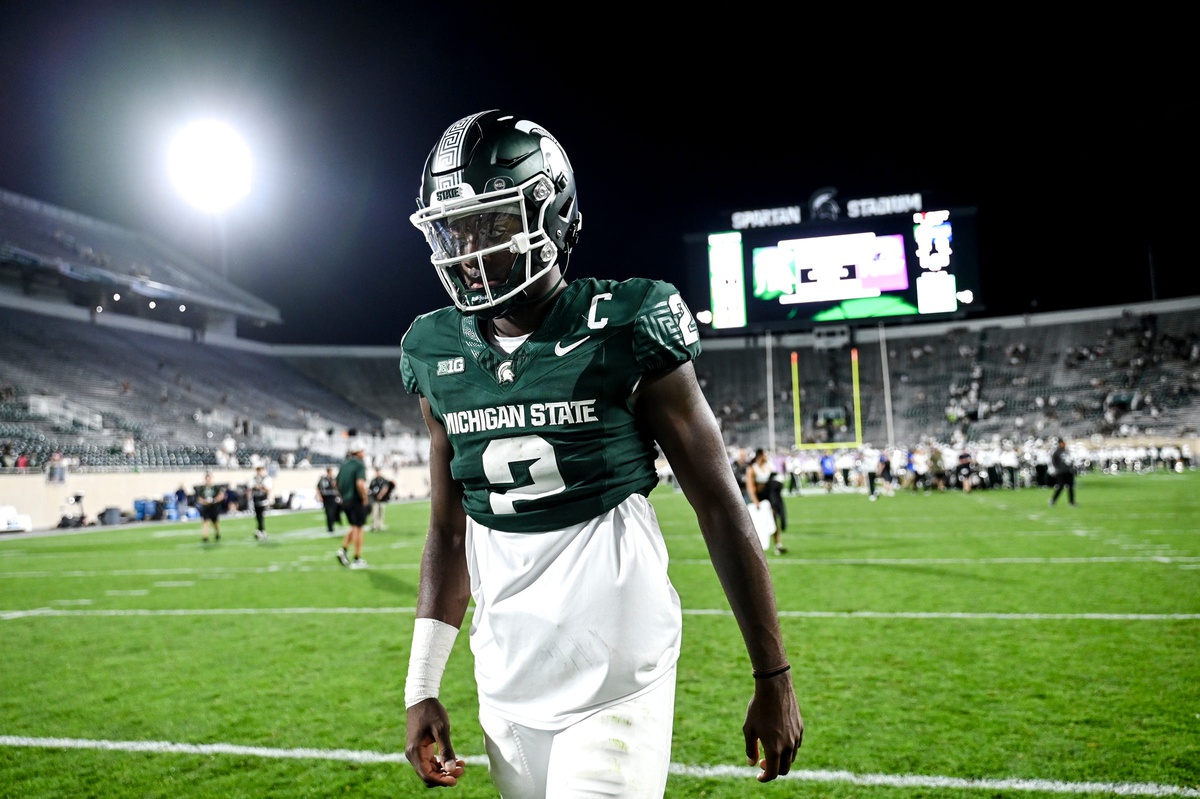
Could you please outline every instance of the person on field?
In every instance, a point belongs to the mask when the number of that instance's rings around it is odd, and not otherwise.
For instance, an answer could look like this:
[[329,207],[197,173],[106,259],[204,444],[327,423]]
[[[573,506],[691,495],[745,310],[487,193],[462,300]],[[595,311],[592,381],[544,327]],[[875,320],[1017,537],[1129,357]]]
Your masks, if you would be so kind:
[[345,515],[349,529],[343,538],[342,544],[335,554],[339,562],[344,566],[355,569],[367,568],[367,562],[362,558],[363,540],[363,529],[367,521],[369,497],[363,445],[356,443],[351,445],[348,455],[339,468],[336,480],[342,511]]
[[207,543],[211,532],[215,541],[220,541],[220,516],[223,510],[226,499],[225,487],[215,484],[212,472],[206,472],[203,484],[195,487],[195,504],[201,519],[201,530],[202,542]]
[[328,466],[324,475],[318,480],[317,491],[322,503],[327,531],[332,534],[341,517],[341,498],[337,485],[336,473],[334,467]]
[[265,466],[256,466],[249,489],[251,502],[256,522],[255,538],[260,541],[268,539],[268,535],[265,529],[265,513],[269,506],[273,483],[272,479],[266,472]]
[[763,782],[788,773],[802,743],[803,724],[777,614],[771,578],[713,413],[698,384],[693,362],[701,350],[696,322],[675,286],[652,279],[605,280],[564,278],[582,226],[574,173],[561,145],[545,128],[523,117],[493,110],[464,117],[446,130],[426,160],[417,211],[411,218],[431,246],[433,268],[454,305],[417,317],[403,338],[400,367],[406,389],[418,396],[430,437],[431,504],[405,692],[408,759],[426,786],[455,785],[465,772],[454,752],[448,710],[438,697],[442,675],[470,602],[475,602],[469,636],[490,778],[504,799],[577,797],[585,784],[609,797],[662,797],[668,775],[682,619],[679,598],[668,577],[668,556],[649,495],[658,483],[657,444],[691,504],[749,654],[752,692],[740,741]]
[[1057,442],[1051,457],[1051,467],[1054,489],[1048,504],[1053,508],[1061,494],[1066,491],[1069,504],[1073,507],[1076,505],[1075,492],[1075,469],[1065,439],[1060,438]]

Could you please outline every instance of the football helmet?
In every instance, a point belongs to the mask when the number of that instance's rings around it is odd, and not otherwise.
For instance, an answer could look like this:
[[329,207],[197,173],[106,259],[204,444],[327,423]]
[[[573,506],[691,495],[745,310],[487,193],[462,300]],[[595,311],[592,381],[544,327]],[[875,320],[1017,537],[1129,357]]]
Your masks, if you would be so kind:
[[432,251],[431,262],[458,310],[494,319],[510,312],[517,303],[532,302],[542,297],[517,298],[561,260],[565,272],[566,260],[577,241],[581,223],[573,171],[562,147],[546,129],[531,121],[493,109],[463,118],[448,127],[426,160],[417,211],[409,219],[424,234]]

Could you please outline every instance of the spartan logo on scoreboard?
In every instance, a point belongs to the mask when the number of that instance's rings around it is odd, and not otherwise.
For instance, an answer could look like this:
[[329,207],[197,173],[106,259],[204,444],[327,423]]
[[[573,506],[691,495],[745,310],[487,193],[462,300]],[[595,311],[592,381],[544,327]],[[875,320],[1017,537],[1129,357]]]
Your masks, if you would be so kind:
[[814,192],[809,201],[810,214],[809,218],[814,220],[837,221],[841,215],[841,208],[836,200],[837,190],[831,187],[826,187]]

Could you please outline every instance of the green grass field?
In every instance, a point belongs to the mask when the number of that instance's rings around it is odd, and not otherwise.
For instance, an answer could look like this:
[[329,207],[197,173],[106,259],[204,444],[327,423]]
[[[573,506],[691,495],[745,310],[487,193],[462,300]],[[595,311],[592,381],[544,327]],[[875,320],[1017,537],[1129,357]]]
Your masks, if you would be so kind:
[[[1080,476],[1077,507],[1047,507],[1047,490],[898,495],[870,503],[862,493],[789,497],[788,555],[769,557],[807,734],[792,775],[766,785],[757,784],[743,757],[740,727],[752,686],[748,658],[683,495],[662,488],[653,496],[672,556],[671,572],[686,612],[668,797],[961,797],[1090,794],[1200,797],[1200,473]],[[253,516],[225,518],[221,544],[201,546],[196,522],[90,528],[83,532],[0,537],[0,797],[494,797],[483,754],[465,625],[441,688],[468,771],[457,789],[430,795],[404,760],[403,688],[427,503],[389,505],[387,531],[366,534],[366,571],[339,567],[319,510],[269,516],[269,542],[253,541]]]

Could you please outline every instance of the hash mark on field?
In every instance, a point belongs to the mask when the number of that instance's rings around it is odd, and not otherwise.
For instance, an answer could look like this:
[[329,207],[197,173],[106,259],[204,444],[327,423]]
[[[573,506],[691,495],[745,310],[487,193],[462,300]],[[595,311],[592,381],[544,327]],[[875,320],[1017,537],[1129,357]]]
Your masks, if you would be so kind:
[[[1029,791],[1076,794],[1093,793],[1127,796],[1182,797],[1200,797],[1200,789],[1151,783],[1068,782],[1036,779],[970,779],[932,775],[857,774],[847,771],[819,770],[796,770],[778,779],[825,783],[849,783],[859,785],[906,788],[953,789],[1003,791]],[[76,749],[162,754],[250,756],[281,759],[323,759],[368,764],[403,764],[407,762],[403,753],[298,748],[286,749],[219,744],[198,745],[156,741],[121,741],[0,736],[0,746],[31,748]],[[743,766],[701,766],[671,763],[670,775],[697,778],[739,779],[752,783],[759,770]],[[478,755],[461,758],[471,765],[487,767],[487,757]]]

